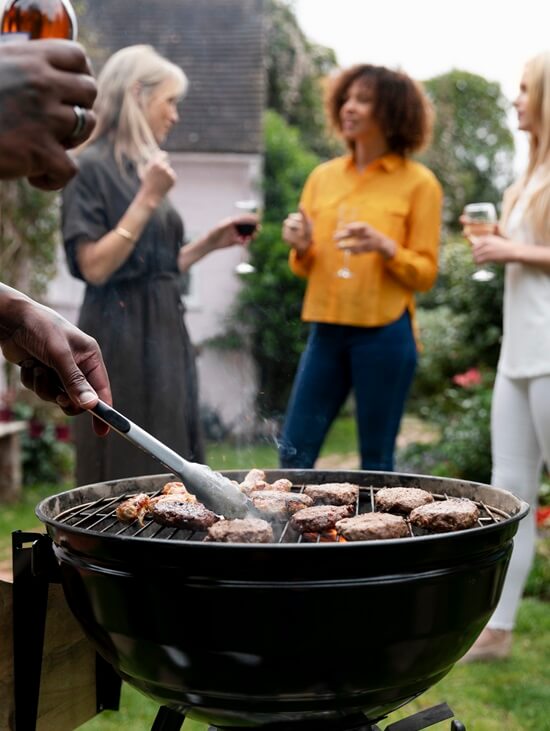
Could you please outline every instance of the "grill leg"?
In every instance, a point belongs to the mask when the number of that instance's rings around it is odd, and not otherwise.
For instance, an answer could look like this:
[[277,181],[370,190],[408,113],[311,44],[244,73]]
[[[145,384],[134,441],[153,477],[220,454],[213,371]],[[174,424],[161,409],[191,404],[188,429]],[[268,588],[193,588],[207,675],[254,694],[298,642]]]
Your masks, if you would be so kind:
[[164,706],[162,706],[159,710],[152,728],[151,731],[180,731],[181,728],[185,719],[183,715]]
[[33,566],[33,549],[36,557],[39,556],[38,546],[49,540],[45,535],[15,531],[12,535],[13,565],[13,652],[14,674],[14,699],[15,703],[13,727],[16,731],[35,731],[37,722],[40,690],[41,670],[49,584],[47,573],[38,571],[39,566]]

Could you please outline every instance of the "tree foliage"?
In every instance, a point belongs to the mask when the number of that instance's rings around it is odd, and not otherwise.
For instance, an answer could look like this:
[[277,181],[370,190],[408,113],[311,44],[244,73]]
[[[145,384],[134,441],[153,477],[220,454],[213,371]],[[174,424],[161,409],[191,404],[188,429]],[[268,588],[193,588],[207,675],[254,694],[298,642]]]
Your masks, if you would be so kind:
[[59,228],[57,199],[55,194],[47,193],[32,187],[24,180],[0,183],[0,269],[2,282],[23,290],[32,297],[39,297],[45,293],[48,282],[55,273],[56,249]]
[[291,7],[282,0],[266,0],[267,98],[267,108],[277,111],[290,126],[297,127],[301,132],[303,144],[310,150],[323,157],[331,156],[339,149],[339,145],[326,129],[323,104],[323,81],[337,65],[335,53],[332,49],[310,42],[303,33]]
[[420,159],[433,171],[441,182],[445,192],[445,222],[449,228],[457,230],[459,226],[458,220],[464,206],[467,202],[480,201],[500,202],[504,188],[509,184],[512,172],[513,138],[506,119],[508,104],[498,83],[488,81],[482,77],[465,71],[454,70],[425,82],[425,87],[435,106],[436,120],[432,145]]

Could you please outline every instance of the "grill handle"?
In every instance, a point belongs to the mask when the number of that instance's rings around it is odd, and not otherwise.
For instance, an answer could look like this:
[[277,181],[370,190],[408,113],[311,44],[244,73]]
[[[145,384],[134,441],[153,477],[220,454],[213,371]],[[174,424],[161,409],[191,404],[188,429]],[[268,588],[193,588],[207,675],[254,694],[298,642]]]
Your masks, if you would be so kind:
[[154,458],[182,480],[187,488],[202,502],[209,508],[227,518],[238,518],[254,514],[252,503],[229,479],[205,465],[187,461],[174,451],[110,406],[100,400],[96,406],[90,410],[95,416],[107,424],[115,431],[130,442]]

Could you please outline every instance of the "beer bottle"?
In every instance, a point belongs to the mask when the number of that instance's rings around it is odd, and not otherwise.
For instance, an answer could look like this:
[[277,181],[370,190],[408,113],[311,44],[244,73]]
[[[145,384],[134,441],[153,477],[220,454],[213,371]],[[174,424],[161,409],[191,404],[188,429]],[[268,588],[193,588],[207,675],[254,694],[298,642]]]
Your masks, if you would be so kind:
[[2,16],[0,26],[1,40],[18,39],[62,38],[72,40],[77,40],[77,23],[74,11],[69,0],[7,0]]

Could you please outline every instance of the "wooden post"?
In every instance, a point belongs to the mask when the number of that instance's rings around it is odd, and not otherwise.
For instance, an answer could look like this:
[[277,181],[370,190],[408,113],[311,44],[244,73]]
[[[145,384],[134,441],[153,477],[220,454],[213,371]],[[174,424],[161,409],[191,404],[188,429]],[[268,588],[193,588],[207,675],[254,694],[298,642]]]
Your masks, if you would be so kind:
[[0,502],[13,502],[17,500],[21,490],[22,478],[21,455],[21,443],[20,436],[27,426],[26,422],[22,421],[14,421],[12,422],[0,422]]

